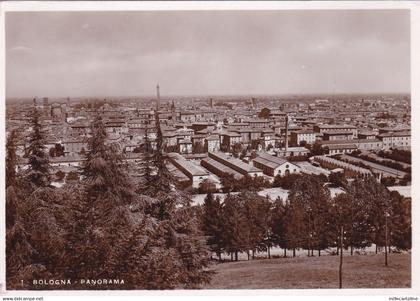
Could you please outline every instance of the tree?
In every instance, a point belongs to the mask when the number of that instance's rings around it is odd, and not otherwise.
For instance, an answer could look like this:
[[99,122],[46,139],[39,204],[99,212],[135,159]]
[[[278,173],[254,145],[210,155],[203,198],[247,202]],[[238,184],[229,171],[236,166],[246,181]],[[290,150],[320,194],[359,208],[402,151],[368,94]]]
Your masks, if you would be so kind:
[[54,146],[49,149],[49,156],[52,157],[57,157],[64,156],[64,148],[60,143],[56,143]]
[[60,170],[55,173],[56,178],[58,181],[62,181],[65,177],[65,173],[62,171]]
[[[123,288],[165,289],[178,287],[187,288],[194,287],[209,280],[211,273],[207,268],[208,255],[204,239],[199,229],[198,220],[188,198],[175,192],[158,192],[155,198],[136,194],[125,167],[121,160],[121,155],[115,147],[106,143],[106,134],[101,118],[97,117],[92,126],[93,134],[88,143],[89,149],[82,171],[84,178],[79,191],[71,203],[71,212],[74,223],[68,225],[66,240],[70,242],[66,247],[66,264],[65,277],[71,277],[118,279],[124,278],[127,283]],[[116,285],[106,288],[122,288]]]
[[79,179],[79,174],[75,171],[71,171],[67,174],[66,179],[66,180],[71,182],[72,181],[78,181]]
[[[80,182],[60,188],[49,186],[33,189],[24,181],[18,184],[22,191],[16,192],[13,186],[8,186],[7,207],[7,261],[8,287],[16,288],[24,279],[25,283],[24,288],[33,288],[31,279],[124,279],[124,285],[107,285],[106,289],[149,289],[194,288],[208,281],[212,273],[208,268],[209,258],[203,235],[200,230],[196,210],[192,206],[189,198],[175,191],[160,192],[153,198],[135,193],[134,186],[123,162],[120,151],[115,145],[107,143],[105,128],[99,115],[92,124],[92,136],[88,142],[89,149],[81,170],[83,176]],[[71,288],[86,289],[85,285],[73,282]],[[69,287],[54,286],[55,290]]]
[[330,245],[335,245],[338,249],[339,245],[338,238],[341,234],[341,228],[342,226],[345,234],[344,239],[344,248],[350,247],[352,256],[354,247],[366,247],[366,239],[369,237],[366,217],[366,213],[362,207],[362,203],[353,198],[349,193],[341,193],[332,199],[331,204],[329,207],[329,230],[331,234],[330,237]]
[[19,204],[19,193],[12,184],[6,188],[6,273],[7,289],[17,289],[18,287],[22,287],[21,282],[23,280],[25,284],[29,282],[32,272],[35,272],[43,268],[36,265],[31,265],[35,251],[29,241],[28,232],[25,228],[25,223],[24,214],[25,208]]
[[150,188],[153,184],[154,178],[154,159],[153,150],[151,146],[151,143],[149,139],[149,132],[146,127],[143,138],[143,143],[139,149],[142,154],[143,159],[140,164],[141,181],[137,190],[138,193],[148,194],[147,193],[148,190],[151,194]]
[[204,201],[203,208],[202,227],[204,235],[207,237],[207,244],[212,252],[216,252],[220,262],[221,258],[221,254],[224,246],[223,241],[223,234],[224,230],[223,226],[222,205],[219,197],[215,198],[212,193],[208,193]]
[[262,197],[255,193],[246,192],[242,192],[239,196],[243,203],[243,209],[245,218],[248,222],[248,232],[249,234],[247,244],[249,249],[253,250],[253,256],[255,250],[266,250],[270,255],[271,239],[271,232],[270,225],[271,217],[270,213],[271,209],[271,205],[270,201],[263,197]]
[[156,141],[156,147],[154,151],[147,161],[151,163],[149,170],[151,173],[153,169],[153,175],[146,171],[146,176],[151,180],[147,182],[148,186],[141,193],[152,197],[156,196],[159,192],[163,192],[168,193],[171,191],[171,176],[165,164],[166,156],[163,151],[164,149],[163,140],[163,136],[160,124],[159,113],[156,110],[155,114],[156,130],[157,134]]
[[375,177],[367,177],[369,178],[356,179],[348,189],[349,193],[352,197],[354,199],[353,204],[356,208],[360,209],[359,214],[362,215],[357,226],[357,234],[362,236],[355,241],[364,242],[364,246],[369,245],[373,242],[375,243],[377,252],[378,246],[384,245],[384,241],[385,235],[384,230],[386,213],[391,214],[391,209],[389,201],[389,194],[385,187],[376,181]]
[[225,193],[229,193],[234,191],[236,187],[236,180],[233,174],[228,173],[224,173],[220,178],[221,183],[222,187],[222,191]]
[[124,245],[123,241],[128,239],[126,231],[130,228],[127,213],[127,206],[137,200],[128,177],[123,168],[121,158],[115,145],[106,145],[106,132],[101,117],[97,116],[92,124],[92,136],[88,142],[88,152],[82,168],[82,173],[84,180],[81,187],[71,205],[73,218],[76,222],[68,227],[67,240],[73,243],[67,247],[68,265],[72,268],[67,272],[69,277],[96,277],[100,275],[113,278],[117,275],[121,266],[115,256],[120,252],[119,247]]
[[278,197],[275,201],[272,208],[271,213],[271,222],[270,224],[272,236],[271,237],[271,243],[280,247],[284,249],[284,257],[286,257],[286,249],[288,245],[286,238],[287,226],[287,221],[286,217],[288,213],[289,208],[286,203],[285,203]]
[[261,189],[266,187],[270,187],[270,184],[268,180],[261,176],[257,176],[255,175],[252,177],[248,175],[244,175],[241,179],[237,180],[234,180],[233,189],[236,190],[257,191],[261,190]]
[[392,214],[390,217],[390,224],[389,228],[390,238],[390,243],[398,249],[402,250],[406,250],[411,249],[412,244],[411,231],[412,228],[411,223],[411,200],[403,197],[397,192],[393,191],[390,195],[391,199],[391,208]]
[[65,151],[64,146],[63,147],[60,143],[56,143],[54,147],[55,147],[55,156],[58,157],[63,156],[65,155],[64,151],[64,149]]
[[223,239],[225,243],[227,252],[231,253],[231,256],[235,255],[235,260],[238,261],[238,252],[249,249],[249,225],[243,212],[240,197],[229,194],[226,197],[224,201],[223,212],[223,219],[224,237]]
[[279,174],[276,175],[272,184],[272,187],[280,187],[284,189],[291,189],[294,184],[298,179],[302,178],[302,175],[296,173],[292,173],[290,174],[286,174],[283,176],[282,176]]
[[14,184],[16,179],[16,167],[17,163],[16,148],[16,141],[17,137],[16,132],[14,129],[13,131],[11,131],[7,138],[6,145],[6,187],[10,187],[9,186]]
[[[290,218],[292,223],[288,229],[288,239],[295,235],[293,239],[293,248],[297,245],[308,249],[308,253],[316,247],[320,253],[321,249],[325,248],[327,238],[325,235],[327,231],[327,220],[328,214],[327,209],[329,204],[330,196],[329,190],[323,186],[322,182],[317,177],[304,175],[295,182],[289,192],[289,199],[291,208],[290,212],[291,214]],[[294,225],[297,229],[292,229]]]
[[211,180],[207,179],[205,179],[199,184],[199,188],[198,189],[199,193],[207,193],[205,194],[211,193],[215,193],[217,190],[216,186]]
[[329,174],[329,179],[328,179],[331,185],[331,187],[346,187],[347,183],[347,181],[344,175],[344,173],[340,172],[333,172]]
[[312,156],[321,155],[325,154],[326,152],[322,147],[322,145],[318,143],[314,143],[312,146],[311,150],[311,154]]
[[258,117],[261,118],[268,119],[270,115],[271,112],[270,109],[266,108],[264,108],[259,112]]
[[49,175],[50,168],[48,156],[45,150],[45,137],[40,120],[40,114],[36,108],[31,112],[31,121],[32,131],[30,135],[28,151],[29,157],[29,168],[28,177],[31,182],[36,186],[42,186],[44,187],[50,185],[50,173]]

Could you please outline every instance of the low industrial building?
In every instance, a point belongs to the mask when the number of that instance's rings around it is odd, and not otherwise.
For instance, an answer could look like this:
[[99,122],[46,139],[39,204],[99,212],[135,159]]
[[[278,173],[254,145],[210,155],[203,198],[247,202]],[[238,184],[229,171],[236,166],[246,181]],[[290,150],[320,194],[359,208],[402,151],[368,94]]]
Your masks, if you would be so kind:
[[252,177],[255,176],[262,176],[263,172],[259,169],[242,161],[242,160],[233,157],[233,156],[220,152],[209,152],[209,157],[227,166],[243,175],[247,175]]
[[178,153],[169,153],[168,155],[169,161],[187,176],[191,180],[192,188],[198,188],[201,182],[209,178],[209,174],[206,170],[190,161],[186,159]]
[[211,158],[206,158],[202,159],[200,164],[209,171],[218,176],[218,177],[222,177],[228,174],[229,174],[233,175],[236,180],[239,180],[244,177],[242,174],[231,168]]
[[291,173],[300,173],[300,167],[294,164],[289,162],[285,159],[280,157],[270,155],[266,153],[260,153],[256,159],[252,160],[254,167],[261,169],[266,175],[276,177],[274,176],[281,175],[279,176],[287,175]]

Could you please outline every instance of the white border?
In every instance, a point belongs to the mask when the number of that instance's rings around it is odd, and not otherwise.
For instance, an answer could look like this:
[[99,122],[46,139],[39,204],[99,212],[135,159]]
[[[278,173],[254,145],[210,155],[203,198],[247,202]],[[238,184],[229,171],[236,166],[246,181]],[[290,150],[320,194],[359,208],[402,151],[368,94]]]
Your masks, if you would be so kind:
[[[417,183],[419,160],[418,155],[420,144],[417,138],[420,124],[419,116],[420,112],[419,94],[420,74],[420,1],[351,1],[343,2],[331,1],[295,2],[287,1],[283,2],[263,1],[259,2],[233,1],[220,2],[216,1],[194,2],[167,2],[163,1],[149,2],[83,2],[79,1],[67,2],[61,1],[41,2],[31,1],[15,2],[11,1],[0,3],[0,19],[1,23],[0,40],[1,53],[0,66],[0,81],[0,96],[2,100],[0,104],[1,116],[0,120],[2,128],[5,129],[5,12],[18,11],[92,11],[167,10],[266,10],[347,9],[409,9],[411,13],[411,72],[412,130],[413,172],[413,183]],[[271,296],[283,295],[289,298],[293,296],[322,297],[339,295],[344,296],[367,296],[374,299],[398,296],[406,297],[415,296],[420,296],[420,279],[417,271],[420,266],[418,248],[420,239],[418,228],[419,207],[417,203],[420,190],[417,186],[412,185],[413,239],[412,262],[412,289],[351,289],[339,290],[335,289],[267,290],[199,290],[187,291],[183,290],[173,291],[12,291],[4,292],[0,287],[0,296],[3,292],[7,296],[73,296],[92,296],[101,295],[101,299],[114,296],[127,297],[139,295],[148,296],[194,296],[217,296],[221,295],[238,296],[256,296],[260,295]],[[0,169],[1,177],[0,198],[3,202],[0,208],[0,281],[4,286],[5,274],[5,229],[3,219],[5,212],[5,198],[4,161],[2,159]],[[0,135],[0,142],[3,146],[0,150],[0,157],[5,158],[5,137],[3,129]]]

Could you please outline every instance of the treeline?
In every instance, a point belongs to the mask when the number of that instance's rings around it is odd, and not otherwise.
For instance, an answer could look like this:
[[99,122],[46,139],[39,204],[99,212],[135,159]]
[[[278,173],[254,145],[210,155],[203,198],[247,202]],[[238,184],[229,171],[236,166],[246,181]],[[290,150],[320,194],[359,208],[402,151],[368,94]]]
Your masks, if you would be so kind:
[[[191,199],[174,188],[165,166],[162,151],[162,135],[159,125],[156,152],[147,147],[144,151],[144,162],[139,167],[143,175],[139,183],[134,182],[122,160],[121,154],[115,145],[106,143],[106,133],[101,117],[97,117],[92,124],[92,136],[89,140],[86,159],[80,170],[80,180],[61,188],[51,187],[51,168],[45,146],[45,135],[40,123],[38,111],[34,110],[31,117],[32,129],[29,150],[29,168],[25,171],[16,172],[16,159],[15,148],[17,137],[13,131],[9,136],[7,142],[6,175],[6,267],[7,289],[152,289],[195,288],[209,281],[212,273],[209,269],[209,251],[202,233],[196,209],[191,204]],[[79,279],[120,279],[124,284],[88,286],[75,283]],[[71,285],[36,286],[32,283],[33,279],[71,279]]]
[[364,160],[391,168],[409,173],[411,173],[411,167],[406,167],[399,163],[386,160],[379,160],[366,155],[364,155],[359,152],[351,152],[350,155]]
[[409,164],[411,164],[411,151],[406,150],[392,149],[391,152],[382,150],[378,152],[378,155],[385,158],[391,159],[397,161],[403,162]]
[[372,178],[364,179],[357,179],[353,182],[346,185],[346,192],[331,198],[329,190],[318,177],[305,175],[296,177],[288,196],[287,200],[276,199],[275,203],[253,192],[242,192],[238,194],[228,194],[223,201],[211,193],[208,194],[202,206],[202,228],[207,237],[207,244],[220,260],[223,253],[230,254],[232,260],[238,260],[238,252],[244,252],[248,254],[248,258],[253,257],[256,251],[267,251],[270,258],[270,248],[277,247],[284,249],[284,257],[287,250],[291,250],[294,257],[297,249],[305,249],[311,257],[316,250],[320,256],[322,250],[338,247],[338,239],[342,226],[344,230],[344,248],[350,248],[352,255],[354,249],[365,248],[375,243],[376,248],[385,246],[385,228],[388,232],[388,245],[400,250],[406,250],[411,248],[411,201],[403,198],[396,192],[389,193],[384,186],[378,183]]
[[[253,177],[246,175],[239,179],[236,179],[233,174],[226,173],[220,177],[221,189],[217,189],[215,184],[209,180],[205,180],[200,183],[199,188],[192,192],[204,194],[211,193],[222,192],[224,193],[239,192],[244,190],[249,191],[259,191],[265,188],[273,188],[280,187],[287,190],[291,189],[293,185],[302,176],[301,174],[293,173],[283,175],[277,174],[271,183],[266,177],[260,176],[255,176]],[[347,182],[343,173],[332,173],[328,176],[321,174],[316,177],[323,183],[327,183],[332,187],[345,187]],[[188,182],[185,186],[191,186]]]

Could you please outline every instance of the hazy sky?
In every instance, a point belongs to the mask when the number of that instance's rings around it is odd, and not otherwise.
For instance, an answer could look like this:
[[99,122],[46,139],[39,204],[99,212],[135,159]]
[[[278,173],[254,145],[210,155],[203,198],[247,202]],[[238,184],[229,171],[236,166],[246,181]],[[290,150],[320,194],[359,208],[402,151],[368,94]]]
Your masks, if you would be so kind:
[[139,12],[70,12],[6,13],[6,97],[81,96],[107,96],[154,95],[156,83],[161,84],[161,95],[251,94],[374,92],[410,92],[410,31],[409,12],[401,10],[369,10],[337,11],[316,10],[312,11],[252,11]]

